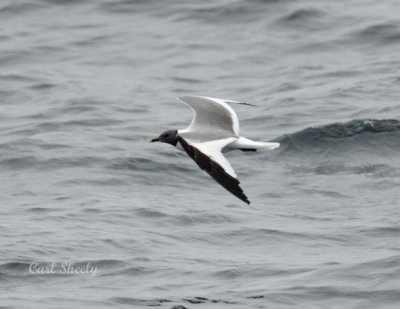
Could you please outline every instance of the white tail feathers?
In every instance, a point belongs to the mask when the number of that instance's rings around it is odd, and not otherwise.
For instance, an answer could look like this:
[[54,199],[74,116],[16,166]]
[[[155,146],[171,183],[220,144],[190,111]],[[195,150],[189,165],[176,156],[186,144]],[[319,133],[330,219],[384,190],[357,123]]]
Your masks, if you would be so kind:
[[275,142],[257,142],[243,137],[239,137],[238,139],[229,145],[229,148],[234,149],[264,149],[271,150],[280,147],[280,144]]

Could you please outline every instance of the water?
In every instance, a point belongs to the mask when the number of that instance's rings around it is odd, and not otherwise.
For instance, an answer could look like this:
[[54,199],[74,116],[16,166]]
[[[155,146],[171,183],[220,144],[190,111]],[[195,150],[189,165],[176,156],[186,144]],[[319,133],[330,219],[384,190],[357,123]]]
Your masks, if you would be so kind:
[[[400,57],[399,1],[304,1],[284,0],[164,1],[122,0],[80,1],[54,0],[5,0],[0,3],[0,183],[0,262],[1,308],[144,308],[152,306],[169,308],[399,308],[400,302],[399,186],[400,182]],[[165,129],[184,128],[191,120],[191,111],[174,97],[183,95],[203,95],[247,102],[257,106],[236,105],[243,136],[262,141],[279,140],[283,146],[277,151],[261,153],[232,152],[228,155],[252,204],[247,206],[212,181],[188,157],[168,145],[146,143]],[[98,271],[77,273],[61,271],[68,263]],[[54,270],[42,273],[31,265],[49,267],[54,263]]]

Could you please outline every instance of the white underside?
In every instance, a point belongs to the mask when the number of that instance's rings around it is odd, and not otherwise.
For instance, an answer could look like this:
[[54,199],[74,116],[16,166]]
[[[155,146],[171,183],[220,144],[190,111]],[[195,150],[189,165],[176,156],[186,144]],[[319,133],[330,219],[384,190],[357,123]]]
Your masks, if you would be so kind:
[[229,161],[225,157],[222,152],[225,147],[230,144],[237,139],[233,137],[226,138],[212,141],[204,142],[194,142],[187,139],[187,142],[198,149],[203,153],[219,164],[225,171],[227,173],[233,177],[237,178],[236,174]]
[[272,150],[277,148],[281,145],[280,144],[275,142],[259,142],[253,141],[244,137],[239,137],[233,142],[227,146],[227,150],[244,149],[268,150]]
[[[206,142],[196,142],[189,140],[185,139],[189,144],[196,148],[222,166],[225,171],[226,172],[233,177],[237,178],[236,174],[229,161],[225,157],[222,153],[226,152],[239,149],[248,149],[267,150],[271,150],[279,147],[281,145],[278,143],[266,142],[256,142],[246,138],[242,137],[237,138],[235,137],[230,137]],[[184,151],[184,150],[178,142],[177,148]]]
[[[269,150],[280,147],[280,143],[264,142],[258,142],[239,136],[239,122],[235,111],[226,103],[231,101],[213,98],[196,96],[188,96],[178,98],[191,107],[194,112],[194,117],[189,127],[182,130],[178,130],[178,135],[185,139],[186,142],[214,160],[231,176],[237,178],[236,174],[228,160],[224,157],[223,152],[239,149],[253,149],[260,150],[264,149]],[[222,133],[216,139],[210,141],[207,133],[210,129]],[[177,149],[184,150],[178,142]],[[230,123],[232,127],[227,128],[226,123]]]

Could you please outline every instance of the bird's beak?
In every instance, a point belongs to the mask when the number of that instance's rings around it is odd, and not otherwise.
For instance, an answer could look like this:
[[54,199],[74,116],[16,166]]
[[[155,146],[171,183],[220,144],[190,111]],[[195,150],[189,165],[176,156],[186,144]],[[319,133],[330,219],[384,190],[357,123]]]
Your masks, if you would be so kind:
[[159,138],[156,138],[149,140],[149,143],[158,142],[159,140]]

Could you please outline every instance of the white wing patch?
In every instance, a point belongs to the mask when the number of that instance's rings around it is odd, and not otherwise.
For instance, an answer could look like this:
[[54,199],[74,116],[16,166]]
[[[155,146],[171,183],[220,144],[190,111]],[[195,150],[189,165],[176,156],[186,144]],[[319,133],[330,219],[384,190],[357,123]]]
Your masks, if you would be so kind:
[[232,167],[222,154],[222,149],[236,139],[234,137],[215,140],[207,142],[196,142],[188,140],[178,135],[178,141],[182,146],[186,152],[197,164],[201,169],[205,171],[218,183],[227,190],[244,202],[250,205],[250,202],[240,186],[240,183]]
[[223,148],[237,139],[232,137],[231,138],[227,138],[203,143],[199,143],[188,141],[191,145],[197,148],[206,155],[216,162],[221,165],[225,172],[232,176],[232,177],[237,178],[237,176],[229,161],[225,157],[222,152]]

